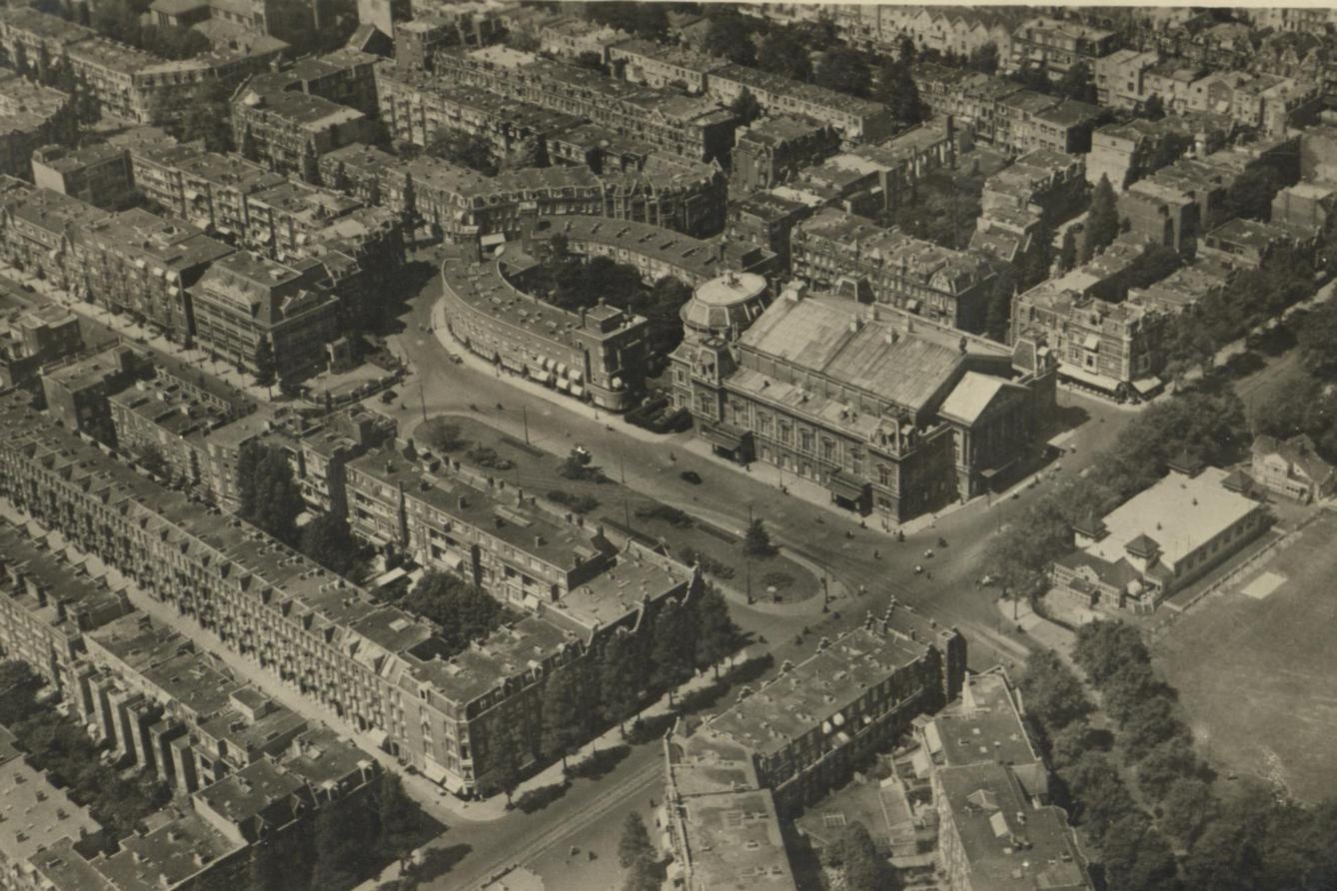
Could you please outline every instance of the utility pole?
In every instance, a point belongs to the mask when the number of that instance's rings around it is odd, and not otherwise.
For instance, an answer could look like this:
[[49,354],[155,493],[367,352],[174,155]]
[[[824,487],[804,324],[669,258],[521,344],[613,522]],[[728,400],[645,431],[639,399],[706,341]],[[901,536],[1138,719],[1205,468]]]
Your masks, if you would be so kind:
[[620,482],[624,485],[626,484],[625,467],[625,451],[621,448],[619,448]]
[[530,441],[527,420],[527,406],[522,403],[522,418],[524,434],[524,440],[526,445],[530,445]]
[[422,418],[425,423],[428,419],[425,401],[425,390],[423,378],[420,375],[419,380],[420,399]]
[[624,493],[623,499],[624,503],[624,520],[629,533],[634,531],[630,519],[629,503],[627,495]]

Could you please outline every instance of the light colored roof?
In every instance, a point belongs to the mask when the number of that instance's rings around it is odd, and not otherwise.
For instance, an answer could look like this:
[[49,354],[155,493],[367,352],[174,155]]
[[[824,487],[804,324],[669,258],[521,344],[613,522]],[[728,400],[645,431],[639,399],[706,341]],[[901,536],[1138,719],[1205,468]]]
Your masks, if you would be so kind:
[[923,409],[951,377],[964,355],[956,348],[935,338],[915,333],[892,335],[892,324],[862,321],[865,308],[851,301],[808,297],[799,301],[778,300],[741,338],[744,348],[822,373],[837,381],[867,390],[880,398],[916,412]]
[[954,389],[940,408],[939,413],[949,419],[972,425],[985,410],[1007,383],[1001,378],[982,374],[972,371],[967,373]]
[[1123,558],[1129,545],[1141,536],[1150,536],[1160,546],[1162,563],[1174,568],[1186,555],[1259,508],[1256,502],[1228,490],[1222,484],[1227,474],[1223,469],[1208,467],[1192,478],[1178,473],[1172,473],[1126,502],[1103,519],[1108,534],[1102,539],[1087,546],[1086,551],[1112,564]]

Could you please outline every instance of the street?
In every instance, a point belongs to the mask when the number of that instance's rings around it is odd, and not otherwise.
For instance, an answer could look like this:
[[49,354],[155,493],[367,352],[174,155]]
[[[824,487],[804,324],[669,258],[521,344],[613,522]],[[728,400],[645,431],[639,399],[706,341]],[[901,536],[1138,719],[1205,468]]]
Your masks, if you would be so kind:
[[[390,338],[391,349],[409,362],[414,374],[403,386],[403,404],[388,407],[408,433],[425,417],[454,414],[474,417],[559,456],[581,443],[608,466],[624,467],[627,486],[729,528],[742,529],[750,512],[764,518],[775,541],[824,567],[852,593],[865,586],[869,593],[833,600],[830,613],[776,614],[734,605],[737,624],[771,649],[776,665],[811,654],[816,636],[795,640],[804,628],[831,636],[862,621],[868,611],[882,612],[891,597],[940,622],[960,628],[969,637],[971,668],[982,669],[1002,663],[1019,666],[1029,644],[1001,619],[993,590],[976,588],[979,561],[989,536],[1027,505],[1024,486],[1017,496],[978,500],[946,514],[902,543],[879,531],[863,529],[854,514],[842,515],[787,494],[738,467],[687,449],[692,432],[651,439],[612,417],[594,418],[587,407],[564,405],[529,394],[472,362],[458,363],[433,333],[432,309],[440,295],[440,277],[434,276],[410,303],[403,332]],[[513,814],[493,825],[456,825],[433,846],[456,852],[451,870],[428,887],[467,888],[498,865],[527,862],[575,837],[582,826],[659,784],[658,747],[642,746],[598,784],[580,780],[562,799],[535,815]],[[1074,450],[1062,458],[1062,474],[1080,473],[1133,415],[1130,411],[1080,394],[1060,391],[1060,413],[1084,422],[1064,445]],[[693,486],[679,479],[680,471],[698,472],[707,485]],[[913,572],[916,563],[928,565],[933,579]]]

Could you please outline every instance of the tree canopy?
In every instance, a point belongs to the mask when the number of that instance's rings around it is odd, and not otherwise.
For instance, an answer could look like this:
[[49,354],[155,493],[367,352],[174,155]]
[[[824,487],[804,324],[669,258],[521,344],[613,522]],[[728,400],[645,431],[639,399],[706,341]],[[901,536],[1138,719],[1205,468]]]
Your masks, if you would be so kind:
[[278,446],[252,441],[242,446],[239,454],[236,475],[239,506],[237,511],[241,517],[289,546],[295,546],[298,542],[297,517],[306,509],[285,450]]
[[712,55],[723,57],[735,64],[751,66],[756,62],[757,49],[752,37],[755,25],[745,17],[733,11],[722,12],[710,16],[708,28],[703,43],[703,50]]
[[904,124],[911,125],[919,123],[924,119],[925,109],[916,83],[907,64],[897,60],[886,59],[879,69],[875,98],[886,105],[894,118]]
[[425,152],[432,156],[478,172],[486,176],[495,176],[498,172],[499,168],[490,143],[480,136],[442,126],[439,128],[425,147]]
[[870,69],[862,54],[850,48],[841,46],[829,50],[821,59],[815,74],[814,80],[817,85],[853,96],[864,98],[868,97],[872,80]]
[[1093,192],[1081,248],[1080,262],[1085,263],[1102,251],[1117,238],[1119,231],[1119,221],[1117,209],[1117,199],[1112,186],[1107,176],[1103,173]]
[[813,68],[809,54],[809,43],[805,42],[793,29],[781,28],[773,31],[762,42],[757,52],[756,67],[774,74],[800,81],[809,81],[813,75]]
[[299,550],[328,570],[360,583],[366,572],[365,545],[354,536],[345,518],[335,513],[323,513],[310,521],[301,530]]
[[499,626],[507,618],[507,612],[500,602],[479,588],[450,573],[432,571],[425,574],[408,594],[400,601],[399,606],[409,612],[425,617],[441,626],[440,636],[454,652],[462,651],[474,640],[485,637]]

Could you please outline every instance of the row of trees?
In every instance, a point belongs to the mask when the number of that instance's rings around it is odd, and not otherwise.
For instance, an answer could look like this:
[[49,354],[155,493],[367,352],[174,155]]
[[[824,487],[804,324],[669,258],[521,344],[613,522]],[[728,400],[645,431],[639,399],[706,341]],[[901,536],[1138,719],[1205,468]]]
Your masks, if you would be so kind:
[[[1138,630],[1118,622],[1096,622],[1080,630],[1073,657],[1087,678],[1100,691],[1107,713],[1117,722],[1118,734],[1093,729],[1087,718],[1095,711],[1077,675],[1050,650],[1031,655],[1020,683],[1030,719],[1061,783],[1059,790],[1075,819],[1100,847],[1106,885],[1114,891],[1238,891],[1261,888],[1323,889],[1337,881],[1337,859],[1329,842],[1337,825],[1337,801],[1328,800],[1313,808],[1303,808],[1260,783],[1245,781],[1225,791],[1215,784],[1213,774],[1194,751],[1191,735],[1180,717],[1176,693],[1157,673]],[[1127,770],[1136,775],[1136,794],[1123,780]]]
[[1276,247],[1260,269],[1237,269],[1223,288],[1205,293],[1193,311],[1183,313],[1171,321],[1165,340],[1167,374],[1176,380],[1195,367],[1206,371],[1212,368],[1218,351],[1278,316],[1288,308],[1313,296],[1315,292],[1315,269],[1307,254],[1289,245]]
[[[518,785],[523,767],[534,757],[559,758],[563,761],[603,726],[617,724],[621,727],[638,713],[646,693],[669,692],[696,675],[697,671],[717,665],[741,646],[744,637],[731,618],[722,594],[708,585],[684,604],[673,600],[662,605],[647,626],[633,634],[615,633],[605,638],[596,651],[548,675],[537,715],[515,716],[497,725],[501,730],[493,745],[494,783],[508,798]],[[526,727],[524,722],[535,720],[539,725]]]
[[[399,774],[385,772],[368,798],[325,804],[313,817],[289,832],[253,844],[247,886],[258,891],[302,891],[350,888],[374,875],[389,861],[397,861],[407,868],[413,850],[440,828],[427,819],[405,793]],[[411,867],[401,873],[411,879]]]
[[998,579],[998,584],[1015,597],[1029,596],[1043,591],[1051,562],[1073,548],[1073,525],[1091,517],[1100,517],[1165,475],[1170,461],[1187,452],[1210,465],[1225,466],[1241,458],[1252,442],[1241,401],[1231,390],[1219,394],[1196,391],[1148,407],[1122,430],[1111,447],[1102,454],[1086,477],[1066,478],[1037,493],[1027,508],[1016,515],[1005,529],[990,540],[984,558],[984,571]]

